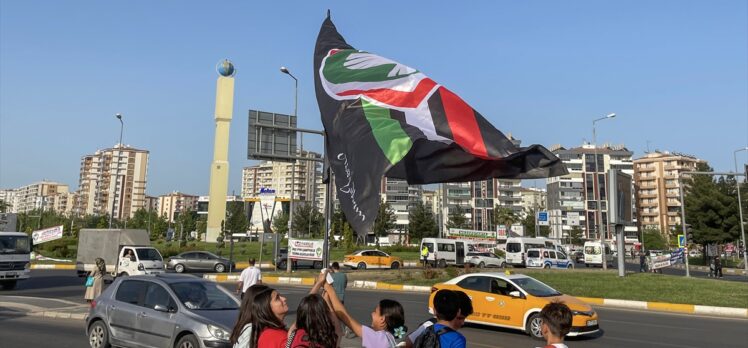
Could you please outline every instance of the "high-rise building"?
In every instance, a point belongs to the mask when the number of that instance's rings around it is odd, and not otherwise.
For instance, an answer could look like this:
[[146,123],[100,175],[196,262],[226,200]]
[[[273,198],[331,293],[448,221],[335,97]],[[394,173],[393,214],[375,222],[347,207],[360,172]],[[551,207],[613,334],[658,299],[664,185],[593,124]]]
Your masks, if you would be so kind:
[[0,192],[0,201],[3,205],[4,212],[9,213],[17,213],[16,206],[16,195],[17,189],[2,189]]
[[[607,185],[607,172],[611,169],[618,169],[627,174],[633,175],[632,152],[622,145],[617,146],[603,145],[596,149],[594,144],[584,144],[580,147],[567,149],[558,145],[549,149],[560,158],[566,166],[569,174],[562,176],[547,179],[547,201],[551,231],[550,237],[558,239],[568,237],[571,229],[575,227],[577,222],[584,233],[585,239],[599,240],[598,213],[598,208],[602,207],[601,216],[606,239],[612,240],[613,236],[609,232],[607,224],[607,208],[608,204]],[[597,190],[599,190],[599,205],[597,198]],[[597,160],[594,158],[597,151]]]
[[[300,202],[313,203],[320,212],[324,212],[324,205],[326,200],[325,187],[322,181],[321,163],[316,161],[299,161],[294,164],[290,162],[268,161],[263,161],[256,165],[244,168],[242,172],[242,197],[246,199],[258,197],[261,189],[268,189],[275,190],[276,196],[290,199],[291,193],[292,167],[294,172],[294,202]],[[313,152],[304,151],[301,156],[320,159],[321,155]]]
[[144,209],[149,212],[154,211],[158,211],[159,207],[158,202],[159,204],[159,197],[150,196],[146,195],[145,198],[145,204]]
[[439,204],[438,195],[437,191],[429,190],[423,190],[422,197],[422,201],[426,209],[430,211],[436,217],[439,211]]
[[160,196],[158,198],[158,216],[166,217],[169,222],[174,222],[176,217],[182,212],[191,211],[196,212],[199,196],[186,194],[175,191],[169,194]]
[[423,200],[423,188],[419,185],[408,185],[407,181],[399,179],[395,179],[383,177],[381,182],[380,195],[380,199],[388,204],[393,211],[396,219],[395,223],[396,225],[394,233],[404,234],[409,224],[409,214],[410,210],[414,205]]
[[39,209],[50,210],[55,210],[63,214],[67,212],[64,210],[58,210],[54,209],[59,205],[63,209],[65,209],[67,203],[69,190],[68,185],[55,182],[45,181],[41,181],[30,185],[24,186],[16,190],[15,195],[15,209],[17,213],[24,213]]
[[522,210],[522,217],[525,217],[528,212],[535,211],[543,211],[547,209],[547,195],[545,189],[535,188],[521,188],[520,190]]
[[83,156],[81,160],[80,176],[78,194],[74,210],[76,214],[110,215],[113,210],[115,219],[130,219],[138,209],[145,208],[146,202],[145,197],[149,151],[118,144],[113,148],[98,150],[94,154]]
[[444,231],[448,230],[447,224],[448,224],[450,215],[459,211],[461,211],[468,222],[469,227],[472,225],[472,205],[471,182],[464,182],[462,183],[443,183],[437,191],[439,194],[441,213],[439,217],[441,221],[440,226],[440,231]]
[[707,162],[693,156],[677,153],[655,151],[633,161],[634,167],[635,192],[639,228],[657,228],[667,239],[675,226],[681,223],[680,185],[678,177],[682,171],[695,171],[698,164]]
[[522,207],[521,203],[522,199],[520,192],[521,186],[521,180],[517,179],[489,179],[491,180],[476,181],[470,183],[471,196],[472,200],[471,204],[472,216],[472,228],[476,230],[495,231],[496,227],[493,221],[496,206],[509,209],[519,216],[522,212]]

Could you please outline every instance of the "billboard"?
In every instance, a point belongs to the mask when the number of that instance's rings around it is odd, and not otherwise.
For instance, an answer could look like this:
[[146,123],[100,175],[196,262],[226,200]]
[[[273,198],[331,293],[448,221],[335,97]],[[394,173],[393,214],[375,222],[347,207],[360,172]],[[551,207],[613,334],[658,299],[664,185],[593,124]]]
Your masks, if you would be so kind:
[[312,240],[290,239],[288,245],[288,259],[295,259],[322,260],[322,253],[324,244],[324,240],[321,239],[317,240]]
[[62,238],[63,234],[63,226],[62,225],[49,228],[36,231],[32,232],[32,240],[34,245],[37,245],[46,242]]
[[617,169],[611,169],[608,174],[609,176],[609,188],[608,186],[609,200],[608,208],[609,224],[615,224],[628,225],[632,223],[633,219],[632,210],[632,176]]
[[489,241],[495,242],[497,238],[497,231],[484,231],[452,228],[449,228],[445,233],[445,238],[474,240]]
[[249,110],[248,143],[248,159],[261,160],[284,161],[290,162],[299,154],[296,152],[297,146],[297,136],[295,128],[297,127],[297,117],[288,115],[254,110]]

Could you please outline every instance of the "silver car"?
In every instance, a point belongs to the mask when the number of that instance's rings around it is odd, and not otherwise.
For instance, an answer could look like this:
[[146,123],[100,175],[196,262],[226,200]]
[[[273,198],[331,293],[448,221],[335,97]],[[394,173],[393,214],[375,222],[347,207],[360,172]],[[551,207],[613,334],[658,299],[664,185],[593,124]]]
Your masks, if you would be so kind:
[[476,266],[480,268],[489,267],[498,267],[505,268],[506,264],[505,259],[494,254],[490,252],[468,252],[465,258],[466,262],[470,263],[472,266]]
[[230,270],[235,270],[236,268],[235,263],[227,259],[206,251],[188,251],[170,258],[166,264],[166,269],[173,269],[175,272],[180,273],[187,271],[214,271],[220,273]]
[[107,348],[112,346],[127,347],[167,347],[186,348],[231,347],[229,341],[230,333],[238,317],[240,302],[231,294],[214,283],[190,275],[168,274],[161,274],[153,276],[146,275],[142,276],[119,277],[98,297],[92,302],[86,328],[91,348]]

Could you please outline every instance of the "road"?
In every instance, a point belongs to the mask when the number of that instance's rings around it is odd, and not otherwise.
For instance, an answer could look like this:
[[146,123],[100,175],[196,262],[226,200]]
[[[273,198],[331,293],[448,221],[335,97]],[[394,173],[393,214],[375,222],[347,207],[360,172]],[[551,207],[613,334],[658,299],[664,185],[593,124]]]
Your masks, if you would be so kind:
[[[572,338],[568,340],[571,347],[628,347],[635,346],[658,347],[703,347],[708,346],[731,347],[744,347],[748,339],[748,319],[728,319],[595,307],[599,314],[602,331],[594,337]],[[48,345],[53,340],[55,347],[86,347],[87,343],[82,322],[67,320],[49,320],[25,317],[0,317],[0,337],[3,337],[1,346],[10,348]],[[361,290],[349,290],[346,299],[347,307],[356,318],[366,325],[370,322],[370,314],[376,304],[375,299],[388,298],[396,299],[404,306],[406,313],[406,325],[412,329],[428,317],[425,294]],[[82,302],[83,282],[73,271],[35,271],[33,278],[13,291],[0,293],[4,295],[54,297]],[[471,325],[462,329],[471,347],[535,347],[541,343],[517,331]],[[275,286],[287,298],[290,310],[286,322],[291,324],[299,301],[309,290],[301,287]],[[221,284],[228,289],[233,291],[235,284]]]

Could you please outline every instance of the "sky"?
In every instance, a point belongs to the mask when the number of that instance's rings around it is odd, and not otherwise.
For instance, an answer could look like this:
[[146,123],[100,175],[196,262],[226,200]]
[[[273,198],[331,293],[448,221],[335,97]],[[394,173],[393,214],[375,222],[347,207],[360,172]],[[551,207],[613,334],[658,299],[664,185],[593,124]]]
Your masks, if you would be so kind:
[[[706,159],[716,171],[733,171],[733,151],[748,146],[748,10],[747,1],[465,1],[37,1],[0,1],[0,189],[15,188],[46,179],[64,183],[77,190],[81,157],[117,144],[121,127],[114,114],[123,113],[125,144],[150,151],[147,194],[156,196],[175,191],[207,196],[213,151],[216,63],[227,57],[238,68],[229,146],[230,177],[229,192],[241,193],[241,168],[257,163],[247,159],[248,109],[291,114],[294,108],[294,80],[278,71],[284,65],[299,79],[299,128],[322,129],[313,83],[313,52],[316,36],[328,8],[340,32],[354,48],[376,53],[417,69],[459,95],[500,130],[522,140],[522,144],[577,146],[592,139],[592,120],[614,112],[617,118],[596,123],[598,143],[624,144],[638,159],[649,149],[675,151]],[[304,136],[305,148],[322,152],[321,137]],[[739,167],[748,160],[748,151],[738,152]],[[545,186],[537,181],[529,185]]]

